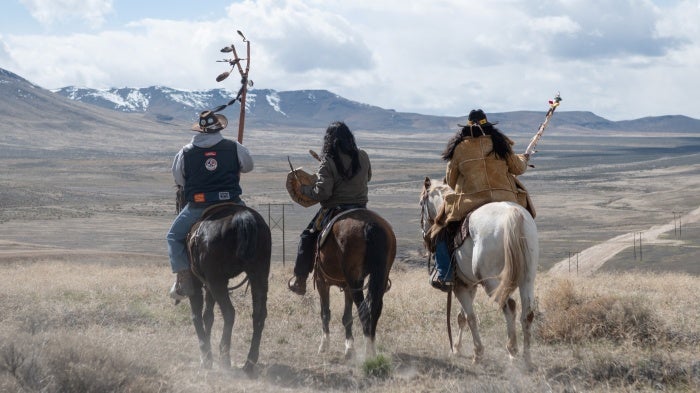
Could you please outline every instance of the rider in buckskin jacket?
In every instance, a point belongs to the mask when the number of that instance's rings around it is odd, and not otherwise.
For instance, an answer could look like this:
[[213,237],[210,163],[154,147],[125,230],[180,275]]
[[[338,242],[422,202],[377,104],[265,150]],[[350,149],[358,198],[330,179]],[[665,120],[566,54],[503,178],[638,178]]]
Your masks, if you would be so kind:
[[453,283],[454,272],[451,271],[450,256],[444,229],[451,223],[459,223],[471,212],[481,206],[491,202],[508,201],[519,203],[528,209],[534,217],[534,209],[528,203],[525,189],[515,176],[526,172],[529,155],[515,154],[512,149],[513,142],[489,122],[483,111],[479,109],[470,111],[467,124],[451,139],[443,153],[443,159],[448,162],[446,170],[446,182],[455,192],[447,194],[443,205],[430,232],[436,246],[435,254],[436,269],[431,281],[432,286],[442,290],[449,290]]

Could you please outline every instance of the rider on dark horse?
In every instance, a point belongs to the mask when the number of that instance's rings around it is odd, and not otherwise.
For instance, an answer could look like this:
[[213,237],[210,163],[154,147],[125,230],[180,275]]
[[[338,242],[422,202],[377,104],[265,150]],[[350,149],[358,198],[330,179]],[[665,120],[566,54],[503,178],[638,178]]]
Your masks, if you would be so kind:
[[356,208],[365,208],[368,201],[368,189],[367,185],[371,178],[371,169],[369,157],[365,151],[358,148],[352,133],[346,124],[342,122],[333,122],[327,128],[324,139],[324,144],[317,173],[313,177],[312,184],[302,184],[298,181],[293,184],[294,192],[305,198],[320,202],[321,207],[304,231],[301,233],[297,256],[295,264],[293,281],[289,285],[290,290],[297,294],[302,295],[306,293],[306,281],[313,268],[317,239],[323,227],[332,217],[345,210]]
[[181,300],[193,294],[194,290],[188,255],[185,244],[187,235],[192,225],[200,219],[205,209],[215,203],[230,202],[246,205],[240,198],[242,192],[239,182],[241,173],[251,172],[254,164],[248,149],[238,142],[224,138],[220,132],[227,126],[228,122],[225,116],[207,110],[200,114],[198,123],[193,125],[192,130],[197,131],[190,143],[184,146],[175,156],[172,167],[175,183],[184,189],[185,205],[179,213],[166,236],[171,267],[173,272],[178,275],[169,293],[170,297]]
[[512,149],[513,142],[492,124],[481,109],[470,111],[468,122],[448,143],[442,155],[443,159],[448,162],[446,172],[446,182],[455,192],[445,196],[445,201],[430,231],[430,235],[435,247],[436,268],[431,278],[431,286],[448,292],[454,284],[454,273],[451,262],[452,236],[459,231],[460,224],[472,211],[490,202],[509,201],[519,203],[528,209],[534,218],[535,212],[525,189],[515,176],[526,172],[529,155],[523,154],[515,154]]

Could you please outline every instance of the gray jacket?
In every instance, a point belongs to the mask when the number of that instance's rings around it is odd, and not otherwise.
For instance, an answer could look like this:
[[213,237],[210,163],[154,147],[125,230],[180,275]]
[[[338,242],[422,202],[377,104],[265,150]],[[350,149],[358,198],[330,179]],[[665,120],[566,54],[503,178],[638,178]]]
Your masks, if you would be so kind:
[[[343,179],[337,169],[333,160],[325,157],[321,161],[319,168],[316,174],[316,182],[312,185],[301,185],[301,193],[310,198],[320,201],[321,207],[326,208],[332,208],[339,205],[350,204],[366,204],[368,201],[368,189],[367,185],[371,178],[371,167],[368,155],[365,151],[359,149],[360,171],[352,178],[347,180]],[[342,162],[344,166],[349,166],[351,162],[350,156],[340,153]]]

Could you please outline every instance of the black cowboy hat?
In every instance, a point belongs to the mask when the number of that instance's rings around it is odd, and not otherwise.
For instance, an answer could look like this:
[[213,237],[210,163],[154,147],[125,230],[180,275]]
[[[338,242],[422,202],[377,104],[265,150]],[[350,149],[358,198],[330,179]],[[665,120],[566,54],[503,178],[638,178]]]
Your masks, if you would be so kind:
[[[478,126],[489,125],[494,125],[498,123],[496,122],[492,123],[488,121],[487,117],[482,109],[474,109],[470,111],[468,117],[468,121],[467,126],[471,126],[474,125]],[[459,127],[465,127],[464,125],[458,124]]]
[[471,110],[468,117],[468,121],[472,124],[476,124],[483,125],[488,123],[488,120],[484,112],[480,109],[475,109],[477,110]]
[[199,122],[194,124],[191,129],[194,131],[205,133],[213,133],[218,132],[224,129],[228,124],[227,118],[223,115],[217,114],[212,111],[207,110],[200,113],[199,118]]

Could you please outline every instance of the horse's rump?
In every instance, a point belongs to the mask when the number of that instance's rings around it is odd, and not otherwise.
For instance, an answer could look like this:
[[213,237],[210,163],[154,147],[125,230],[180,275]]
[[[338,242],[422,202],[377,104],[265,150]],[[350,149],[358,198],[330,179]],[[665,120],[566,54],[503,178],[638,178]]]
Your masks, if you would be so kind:
[[201,256],[208,252],[215,252],[214,257],[233,258],[242,261],[247,261],[253,259],[259,251],[261,229],[267,227],[260,215],[255,211],[243,205],[232,203],[225,203],[213,206],[207,210],[200,220],[192,227],[187,242],[191,260],[196,269],[201,262]]
[[390,224],[375,212],[367,209],[356,209],[344,215],[334,222],[327,239],[318,251],[315,271],[331,284],[340,286],[361,284],[365,276],[374,272],[380,268],[388,273],[396,254],[396,242],[394,233]]
[[509,296],[519,285],[522,281],[523,275],[527,268],[528,260],[526,251],[527,247],[523,226],[524,224],[524,213],[513,205],[508,211],[505,221],[503,244],[504,250],[504,265],[500,275],[500,282],[493,295],[496,302],[503,308]]

